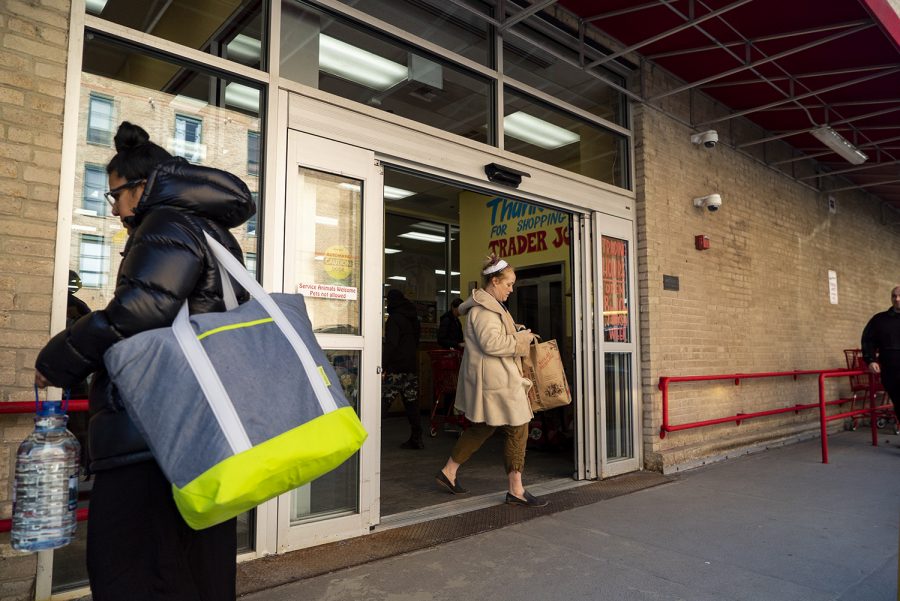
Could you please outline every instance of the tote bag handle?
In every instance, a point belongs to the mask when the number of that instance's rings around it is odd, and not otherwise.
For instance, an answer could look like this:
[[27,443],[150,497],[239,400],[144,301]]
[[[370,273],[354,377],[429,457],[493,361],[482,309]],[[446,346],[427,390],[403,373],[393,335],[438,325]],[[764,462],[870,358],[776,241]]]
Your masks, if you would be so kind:
[[[223,293],[227,303],[233,302],[237,306],[235,295],[228,274],[253,296],[288,340],[295,352],[310,382],[323,414],[337,409],[337,404],[321,376],[319,369],[308,348],[276,303],[238,260],[218,242],[204,232],[205,238],[222,271]],[[225,437],[235,454],[253,447],[231,400],[202,345],[194,332],[189,319],[188,301],[184,302],[172,326],[175,337],[196,377]]]

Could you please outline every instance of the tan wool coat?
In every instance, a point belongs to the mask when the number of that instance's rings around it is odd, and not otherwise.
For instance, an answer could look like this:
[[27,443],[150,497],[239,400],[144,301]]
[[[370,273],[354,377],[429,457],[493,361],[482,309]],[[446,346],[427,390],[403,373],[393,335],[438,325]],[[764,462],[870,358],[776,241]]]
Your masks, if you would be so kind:
[[465,413],[468,420],[495,426],[509,425],[516,426],[528,423],[534,417],[526,393],[532,382],[522,377],[521,358],[526,355],[533,336],[530,332],[517,332],[512,316],[493,296],[481,289],[475,289],[471,297],[459,307],[460,314],[467,316],[464,332],[465,344],[457,386],[455,408]]

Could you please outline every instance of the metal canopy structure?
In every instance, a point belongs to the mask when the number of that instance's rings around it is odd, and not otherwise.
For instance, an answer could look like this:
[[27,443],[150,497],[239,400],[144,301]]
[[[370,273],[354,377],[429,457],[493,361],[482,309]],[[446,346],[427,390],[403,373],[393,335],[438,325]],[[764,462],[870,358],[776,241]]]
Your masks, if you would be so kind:
[[[797,177],[798,181],[815,185],[825,193],[861,189],[879,198],[887,206],[900,210],[900,18],[887,0],[558,0],[555,4],[576,17],[580,29],[593,27],[621,43],[622,48],[604,55],[581,44],[582,68],[589,70],[622,58],[634,60],[634,54],[659,65],[686,83],[643,97],[630,89],[630,98],[653,106],[666,97],[700,91],[731,110],[721,116],[690,123],[696,129],[727,128],[730,121],[743,116],[769,133],[752,139],[734,140],[734,147],[744,151],[779,139],[794,148],[794,157],[766,163],[782,169],[794,161],[815,160],[817,172],[842,178]],[[862,165],[853,165],[811,134],[813,130],[827,125],[869,157]],[[506,1],[508,17],[499,25],[506,29],[515,22],[529,20],[553,3],[537,0],[522,9]]]

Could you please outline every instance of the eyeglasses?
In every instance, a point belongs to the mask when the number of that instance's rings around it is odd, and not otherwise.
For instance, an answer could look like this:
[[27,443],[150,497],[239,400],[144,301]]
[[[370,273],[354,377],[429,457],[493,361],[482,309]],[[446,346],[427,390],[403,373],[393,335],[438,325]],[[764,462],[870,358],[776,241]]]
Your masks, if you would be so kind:
[[127,189],[133,188],[146,182],[146,179],[138,179],[134,180],[130,180],[120,186],[117,187],[104,193],[105,198],[111,207],[113,207],[117,201],[120,194]]

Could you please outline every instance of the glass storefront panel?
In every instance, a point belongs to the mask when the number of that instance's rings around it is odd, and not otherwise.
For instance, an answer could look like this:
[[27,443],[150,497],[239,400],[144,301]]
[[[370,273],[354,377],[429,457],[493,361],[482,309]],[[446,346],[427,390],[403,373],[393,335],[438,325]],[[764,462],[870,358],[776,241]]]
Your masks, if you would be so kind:
[[[512,30],[540,43],[541,47],[514,35],[507,35],[504,39],[503,67],[505,75],[538,89],[559,100],[585,110],[619,125],[627,126],[626,101],[624,96],[602,80],[557,57],[562,56],[577,62],[579,58],[578,53],[552,40],[532,28],[518,23]],[[625,83],[621,76],[599,69],[599,75],[624,87]]]
[[[492,66],[492,45],[489,40],[490,31],[487,22],[471,12],[452,3],[435,0],[340,0],[344,3],[401,29],[486,66]],[[492,6],[476,0],[469,3],[469,6],[487,16],[493,13]]]
[[[79,139],[77,144],[69,267],[80,279],[82,287],[73,294],[93,310],[104,308],[113,297],[117,274],[127,235],[118,218],[112,215],[103,196],[108,187],[105,166],[115,154],[112,138],[120,122],[127,120],[143,127],[154,141],[175,155],[181,155],[197,163],[227,170],[244,180],[255,195],[260,188],[259,176],[248,172],[248,132],[259,132],[261,120],[258,89],[157,58],[90,33],[85,39],[83,68],[79,104]],[[55,553],[53,565],[53,590],[58,591],[87,584],[87,577],[84,566],[84,535],[87,524],[80,524],[75,543]],[[243,225],[232,230],[249,261],[257,254],[257,238]],[[243,550],[251,549],[253,540],[252,513],[239,517],[238,547]],[[86,413],[72,415],[70,428],[84,446],[87,426]],[[91,481],[87,480],[81,484],[80,504],[86,507],[90,496]],[[86,396],[84,385],[72,389],[73,398]],[[234,89],[245,90],[237,102],[234,96]]]
[[629,260],[628,242],[624,240],[603,236],[602,241],[603,320],[604,342],[631,342],[630,319]]
[[362,26],[295,0],[285,0],[282,5],[281,77],[481,142],[490,142],[492,138],[489,123],[492,84],[489,80],[466,72],[435,56],[366,29]]
[[288,191],[288,204],[298,211],[297,231],[291,233],[295,237],[292,273],[297,281],[285,282],[285,291],[302,293],[306,298],[306,306],[315,332],[359,335],[361,326],[361,286],[362,202],[363,194],[362,181],[300,167],[299,184],[296,189]]
[[620,187],[627,187],[627,138],[571,114],[536,100],[507,87],[504,94],[504,149]]
[[608,460],[625,459],[633,457],[633,436],[632,369],[631,353],[605,353],[606,454]]
[[[290,513],[291,525],[314,520],[325,519],[359,512],[359,453],[356,453],[337,468],[313,481],[291,492]],[[339,378],[345,394],[354,410],[359,414],[360,380],[359,374],[361,352],[357,350],[326,350],[325,353]]]
[[262,50],[264,36],[263,1],[223,0],[215,2],[194,2],[190,0],[171,0],[164,2],[135,2],[131,0],[86,0],[86,13],[133,29],[240,63],[258,69],[264,69],[265,54]]

